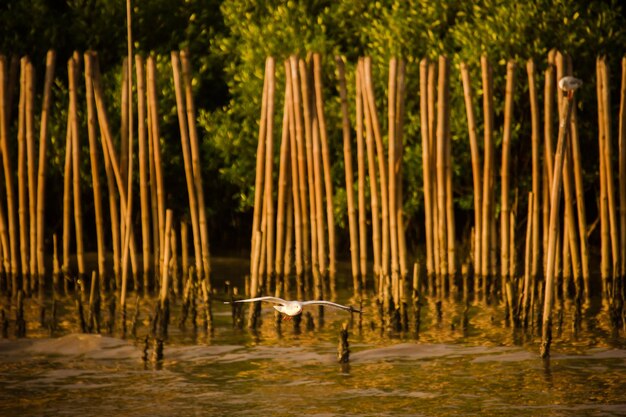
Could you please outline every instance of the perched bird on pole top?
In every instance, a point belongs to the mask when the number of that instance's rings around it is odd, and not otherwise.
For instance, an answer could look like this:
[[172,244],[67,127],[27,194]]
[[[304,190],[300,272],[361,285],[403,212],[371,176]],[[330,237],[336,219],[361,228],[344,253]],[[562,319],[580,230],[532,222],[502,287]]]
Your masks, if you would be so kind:
[[572,92],[579,88],[583,83],[582,80],[579,79],[572,76],[564,76],[559,82],[559,88],[565,92],[567,93]]

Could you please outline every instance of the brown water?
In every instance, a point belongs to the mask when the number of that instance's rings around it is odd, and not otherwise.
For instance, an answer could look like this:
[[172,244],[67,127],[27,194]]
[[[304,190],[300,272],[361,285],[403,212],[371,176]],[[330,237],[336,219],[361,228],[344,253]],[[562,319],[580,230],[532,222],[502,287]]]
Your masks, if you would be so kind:
[[[348,367],[337,364],[337,342],[342,323],[351,316],[343,311],[326,310],[324,327],[295,333],[291,322],[284,322],[279,335],[274,325],[274,313],[269,305],[264,305],[262,326],[256,335],[232,327],[229,305],[214,303],[215,334],[178,328],[178,310],[174,308],[163,360],[143,362],[144,341],[154,301],[144,298],[139,318],[142,322],[136,338],[78,333],[68,296],[58,336],[51,339],[35,318],[28,321],[27,339],[0,339],[0,416],[87,416],[91,415],[160,416],[217,415],[240,416],[455,416],[466,415],[567,416],[626,416],[626,345],[624,337],[611,331],[601,303],[586,311],[582,328],[577,332],[569,323],[569,311],[565,307],[561,327],[556,328],[550,361],[539,359],[539,339],[535,332],[523,333],[507,327],[499,305],[472,304],[467,314],[468,326],[463,330],[463,304],[444,300],[442,320],[438,320],[432,300],[422,308],[422,328],[418,338],[413,334],[386,334],[374,325],[373,309],[366,306],[360,331],[356,315],[350,331],[350,363]],[[37,317],[38,306],[34,300],[28,304],[27,317]]]

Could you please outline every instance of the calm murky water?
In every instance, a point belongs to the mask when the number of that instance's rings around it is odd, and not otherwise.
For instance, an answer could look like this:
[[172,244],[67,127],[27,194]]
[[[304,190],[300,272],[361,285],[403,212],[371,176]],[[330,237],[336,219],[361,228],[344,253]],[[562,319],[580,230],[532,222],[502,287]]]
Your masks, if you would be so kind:
[[[372,308],[366,308],[360,330],[356,318],[350,330],[350,365],[344,368],[337,363],[337,342],[342,323],[351,318],[346,312],[326,310],[324,327],[299,333],[295,333],[291,322],[285,322],[279,335],[275,328],[272,308],[264,305],[262,325],[257,335],[231,327],[230,306],[214,303],[215,333],[211,336],[191,328],[179,329],[175,309],[161,362],[142,360],[152,300],[145,300],[139,317],[144,322],[136,338],[79,334],[69,314],[58,337],[50,338],[35,319],[28,322],[28,339],[0,339],[0,416],[81,415],[170,416],[174,415],[285,416],[447,416],[470,415],[563,416],[626,416],[626,344],[623,335],[615,334],[604,323],[606,314],[601,306],[588,310],[581,331],[575,332],[564,309],[563,322],[555,335],[550,362],[538,358],[539,338],[533,334],[522,334],[506,326],[500,306],[472,305],[468,312],[469,326],[462,331],[463,305],[444,300],[442,319],[438,321],[431,301],[422,308],[422,330],[417,340],[412,334],[388,336],[372,325]],[[34,305],[28,313],[35,316],[37,309]]]

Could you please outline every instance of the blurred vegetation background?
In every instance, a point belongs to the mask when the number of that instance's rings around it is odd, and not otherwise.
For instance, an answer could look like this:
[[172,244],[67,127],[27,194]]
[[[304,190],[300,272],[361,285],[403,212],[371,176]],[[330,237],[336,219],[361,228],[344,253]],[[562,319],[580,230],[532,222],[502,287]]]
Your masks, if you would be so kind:
[[[272,54],[277,60],[276,142],[280,140],[284,75],[281,62],[293,53],[303,56],[312,51],[320,52],[325,60],[325,100],[335,192],[335,216],[338,222],[339,254],[348,257],[348,241],[339,98],[333,57],[339,55],[346,56],[351,112],[354,119],[354,69],[358,56],[372,56],[379,113],[386,114],[386,99],[388,60],[395,55],[407,61],[406,123],[404,137],[404,187],[408,248],[414,248],[422,239],[423,215],[419,105],[419,59],[445,54],[452,60],[451,87],[454,182],[459,237],[468,233],[473,205],[471,165],[464,104],[458,65],[464,60],[471,67],[480,136],[483,132],[479,57],[486,53],[494,67],[496,150],[500,148],[506,61],[513,58],[518,63],[512,146],[514,187],[519,187],[520,213],[525,213],[525,197],[530,187],[530,115],[525,62],[532,57],[537,65],[540,103],[543,103],[543,75],[549,49],[556,48],[572,56],[575,75],[586,82],[578,95],[578,113],[589,202],[589,220],[594,221],[597,174],[597,136],[595,86],[595,57],[605,53],[612,70],[612,99],[617,115],[622,57],[626,44],[626,17],[619,1],[553,0],[532,0],[525,2],[497,0],[302,0],[152,0],[133,2],[133,40],[135,53],[158,57],[162,144],[168,208],[174,208],[177,216],[186,216],[187,204],[170,63],[170,51],[188,47],[193,62],[195,94],[211,245],[213,254],[245,253],[249,248],[251,216],[254,191],[255,156],[265,57]],[[0,5],[0,52],[8,57],[29,55],[37,70],[37,106],[40,106],[46,50],[57,50],[57,66],[50,128],[47,235],[61,231],[62,185],[67,109],[67,61],[74,51],[96,50],[99,56],[110,115],[119,139],[121,65],[126,53],[126,5],[124,0],[4,0]],[[86,250],[95,250],[91,185],[88,158],[84,157],[83,178]],[[10,136],[16,139],[17,121],[13,117]],[[82,140],[84,156],[88,153],[86,140]],[[386,117],[381,117],[382,127],[386,132]]]

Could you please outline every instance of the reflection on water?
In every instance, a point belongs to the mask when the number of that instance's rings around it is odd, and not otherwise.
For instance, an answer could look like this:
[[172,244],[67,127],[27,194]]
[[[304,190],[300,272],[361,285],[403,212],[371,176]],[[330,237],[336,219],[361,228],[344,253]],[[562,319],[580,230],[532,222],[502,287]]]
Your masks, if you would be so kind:
[[[163,361],[143,361],[145,341],[155,300],[141,297],[136,337],[121,338],[117,332],[109,335],[79,334],[70,297],[59,300],[59,328],[52,339],[36,318],[40,310],[34,300],[27,307],[27,339],[0,339],[0,415],[123,415],[127,416],[216,415],[243,416],[292,415],[329,416],[333,415],[418,416],[485,415],[555,416],[572,415],[626,416],[626,350],[623,336],[610,331],[602,306],[590,306],[580,331],[572,326],[568,308],[564,308],[549,363],[538,358],[539,331],[520,332],[507,326],[500,306],[474,303],[466,310],[464,303],[444,299],[439,318],[434,301],[427,300],[421,311],[421,331],[417,339],[414,334],[390,334],[379,329],[372,306],[367,306],[360,328],[356,316],[349,329],[350,363],[348,368],[337,363],[338,335],[343,323],[351,321],[348,313],[326,309],[324,327],[307,330],[303,323],[300,333],[294,331],[293,322],[283,322],[279,333],[275,326],[275,315],[270,305],[264,305],[261,325],[256,335],[232,326],[231,307],[214,302],[214,333],[209,334],[188,324],[182,329],[177,326],[182,311],[175,301]],[[154,347],[151,341],[147,347],[149,358]],[[340,301],[348,301],[345,293]]]

